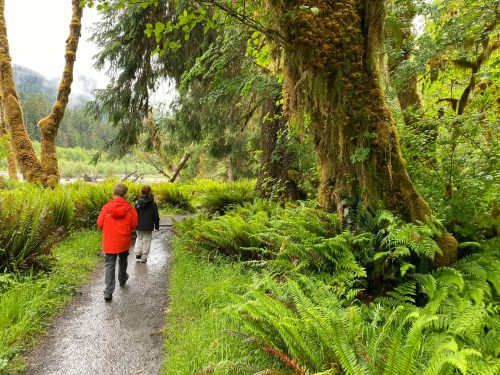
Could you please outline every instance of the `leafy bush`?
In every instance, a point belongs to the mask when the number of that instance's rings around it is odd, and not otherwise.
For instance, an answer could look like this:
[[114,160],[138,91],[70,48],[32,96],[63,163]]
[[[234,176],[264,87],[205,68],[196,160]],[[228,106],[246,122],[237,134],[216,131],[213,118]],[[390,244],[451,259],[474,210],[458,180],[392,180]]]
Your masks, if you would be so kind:
[[36,188],[29,188],[24,190],[3,192],[0,196],[0,221],[3,225],[0,229],[0,270],[25,270],[35,267],[43,267],[47,262],[51,247],[62,237],[65,229],[69,229],[72,222],[73,209],[72,204],[67,195],[62,190],[50,191],[41,191]]
[[76,228],[86,228],[95,225],[98,216],[101,209],[112,197],[112,189],[113,183],[89,184],[79,182],[68,185],[74,203],[75,215],[74,224]]
[[290,279],[281,284],[269,278],[259,284],[244,296],[236,307],[238,314],[245,322],[247,335],[258,338],[264,350],[300,374],[316,372],[323,374],[435,374],[448,373],[495,374],[500,370],[499,345],[500,336],[498,299],[491,305],[475,304],[460,294],[459,284],[453,282],[450,274],[460,278],[460,273],[447,270],[436,276],[436,284],[425,307],[419,308],[404,301],[389,298],[369,305],[360,305],[328,284],[303,276],[295,280]]
[[[214,182],[207,181],[202,183],[202,186],[194,191],[197,191],[199,196],[194,200],[194,206],[199,209],[206,211],[209,215],[222,214],[235,207],[244,203],[253,201],[257,198],[257,194],[255,190],[255,185],[254,181],[244,181],[232,183]],[[196,186],[199,187],[200,183]]]
[[460,244],[461,260],[451,267],[435,269],[434,260],[441,252],[434,239],[443,228],[435,219],[419,225],[404,222],[385,210],[372,215],[358,211],[348,229],[341,227],[336,216],[305,205],[283,207],[267,201],[256,200],[233,209],[211,219],[202,215],[179,224],[179,245],[190,251],[213,259],[218,254],[251,261],[249,265],[258,265],[261,273],[250,292],[232,296],[240,302],[227,310],[245,322],[244,333],[248,339],[258,340],[262,349],[295,373],[348,374],[496,374],[500,369],[500,260],[497,252],[498,241],[482,248],[477,242]]
[[181,185],[173,183],[162,183],[160,184],[155,184],[151,185],[154,196],[159,208],[163,208],[169,206],[174,206],[186,210],[191,210],[191,204],[189,199],[189,195],[185,188],[184,190]]

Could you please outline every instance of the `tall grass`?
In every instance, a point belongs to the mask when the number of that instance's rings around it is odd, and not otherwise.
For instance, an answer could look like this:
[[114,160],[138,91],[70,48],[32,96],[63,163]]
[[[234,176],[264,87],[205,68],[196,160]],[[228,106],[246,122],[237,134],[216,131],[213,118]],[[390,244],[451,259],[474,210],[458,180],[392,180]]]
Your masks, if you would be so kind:
[[162,373],[170,375],[178,375],[204,373],[217,374],[246,374],[257,373],[259,366],[280,367],[278,363],[264,354],[252,341],[242,342],[243,338],[239,332],[242,327],[240,320],[226,313],[225,309],[232,293],[243,293],[252,282],[253,274],[244,270],[241,265],[227,262],[220,258],[212,262],[187,252],[177,243],[174,249],[168,288],[170,300],[167,312],[165,338],[165,350],[166,354]]

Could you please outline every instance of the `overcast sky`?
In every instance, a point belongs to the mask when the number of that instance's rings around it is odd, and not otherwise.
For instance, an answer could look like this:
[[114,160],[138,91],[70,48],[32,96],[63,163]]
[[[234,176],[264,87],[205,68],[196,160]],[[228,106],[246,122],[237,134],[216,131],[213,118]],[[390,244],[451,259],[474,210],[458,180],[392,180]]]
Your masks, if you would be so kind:
[[[7,29],[11,54],[13,63],[27,67],[42,74],[48,78],[60,78],[64,65],[65,42],[69,33],[69,23],[71,15],[71,0],[5,0]],[[74,91],[79,91],[83,88],[79,76],[86,76],[95,80],[97,87],[105,87],[106,79],[103,73],[98,73],[92,66],[92,57],[97,51],[95,46],[87,40],[89,36],[89,28],[98,18],[98,12],[94,9],[85,8],[82,21],[82,35],[80,39],[74,73]]]

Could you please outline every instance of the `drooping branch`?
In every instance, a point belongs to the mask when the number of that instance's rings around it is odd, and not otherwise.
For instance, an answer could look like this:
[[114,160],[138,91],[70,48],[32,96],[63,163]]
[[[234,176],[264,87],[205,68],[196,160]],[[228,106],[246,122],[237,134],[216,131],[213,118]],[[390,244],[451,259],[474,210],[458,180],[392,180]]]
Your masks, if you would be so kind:
[[40,120],[38,124],[41,134],[41,162],[43,171],[47,177],[47,184],[51,186],[55,185],[59,180],[59,175],[57,157],[55,142],[58,130],[67,106],[73,80],[73,72],[79,40],[81,33],[81,22],[83,10],[79,5],[80,0],[72,0],[72,15],[69,35],[66,41],[65,64],[58,90],[56,100],[52,107],[51,112],[44,118]]

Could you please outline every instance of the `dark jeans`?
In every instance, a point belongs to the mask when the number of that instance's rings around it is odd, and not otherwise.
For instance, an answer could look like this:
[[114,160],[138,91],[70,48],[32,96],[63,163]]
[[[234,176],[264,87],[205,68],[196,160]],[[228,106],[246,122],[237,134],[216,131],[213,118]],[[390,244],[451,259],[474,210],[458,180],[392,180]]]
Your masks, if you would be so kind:
[[115,287],[115,268],[117,256],[119,258],[118,263],[119,263],[118,276],[118,280],[123,283],[126,279],[126,271],[128,263],[128,259],[129,251],[127,251],[117,254],[105,254],[105,285],[104,296],[111,296],[114,291]]

